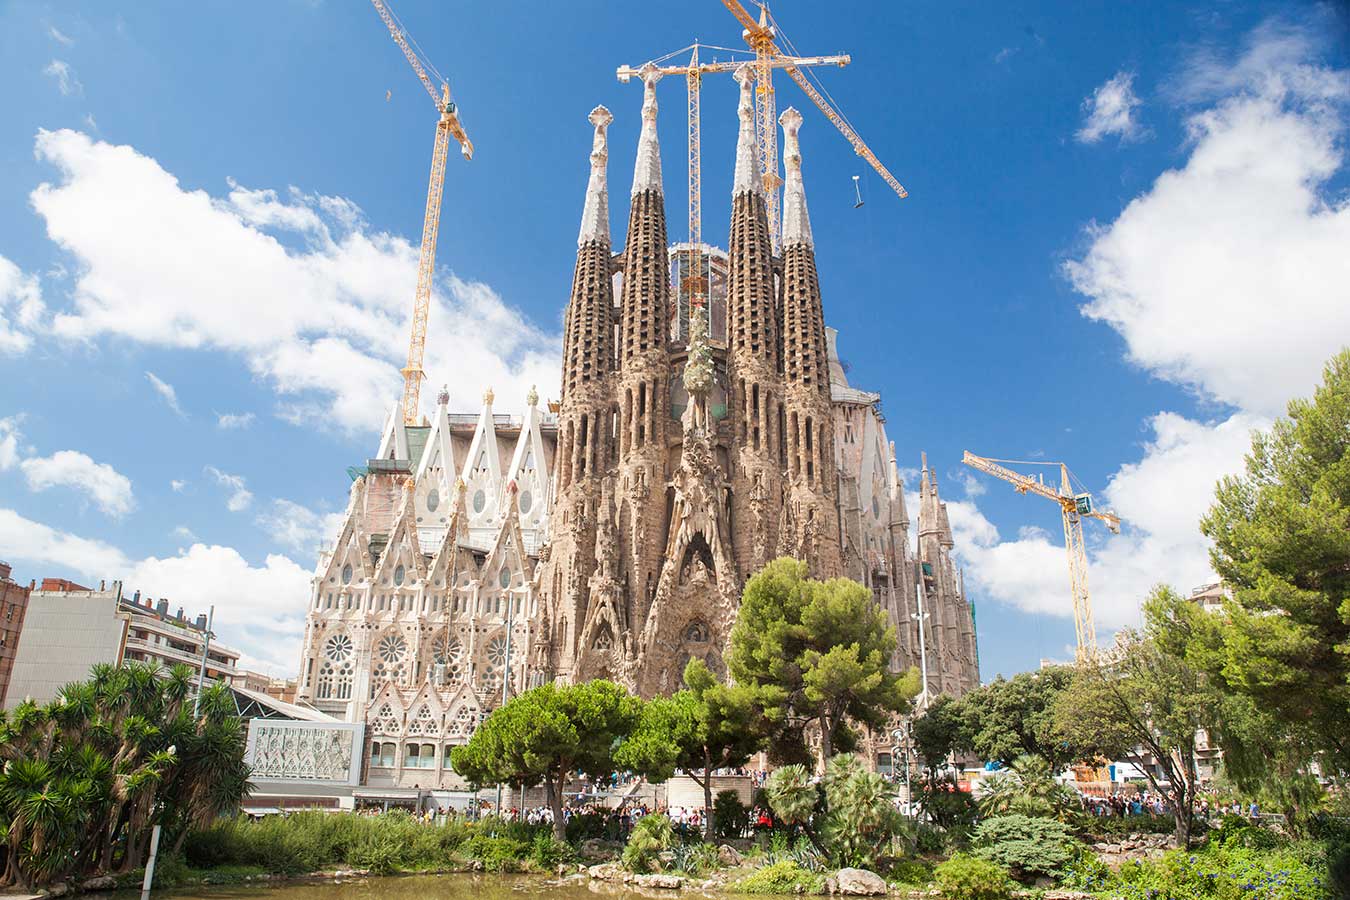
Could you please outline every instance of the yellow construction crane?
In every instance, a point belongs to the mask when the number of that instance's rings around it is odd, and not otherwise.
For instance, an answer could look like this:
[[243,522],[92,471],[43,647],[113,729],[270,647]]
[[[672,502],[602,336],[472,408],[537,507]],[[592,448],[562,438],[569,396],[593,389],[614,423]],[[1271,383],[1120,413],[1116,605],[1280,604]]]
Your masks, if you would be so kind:
[[810,83],[797,64],[791,63],[792,57],[782,53],[774,42],[779,35],[766,4],[760,4],[760,15],[757,22],[738,0],[722,0],[723,4],[744,27],[743,38],[756,56],[755,67],[758,83],[756,91],[757,123],[756,133],[768,200],[767,207],[770,228],[776,247],[779,238],[780,214],[778,191],[783,179],[778,175],[778,162],[774,88],[772,84],[773,68],[784,68],[788,74],[845,137],[858,155],[867,161],[900,198],[907,197],[907,191],[880,161],[849,124]]
[[383,0],[372,0],[374,7],[430,96],[437,109],[439,117],[437,123],[419,258],[419,266],[409,349],[406,366],[401,370],[404,377],[403,411],[405,423],[412,425],[418,423],[420,387],[425,374],[422,367],[424,358],[427,325],[432,287],[448,145],[451,136],[457,141],[465,159],[472,159],[473,147],[459,120],[455,103],[451,100],[449,86],[444,78],[440,78],[441,90],[437,91],[426,70],[429,66],[435,72],[429,61],[425,66],[410,44],[408,35]]
[[1080,663],[1094,659],[1097,649],[1091,601],[1088,585],[1088,564],[1082,529],[1082,518],[1093,518],[1103,521],[1111,532],[1119,534],[1120,518],[1109,511],[1099,511],[1094,508],[1091,494],[1085,491],[1074,493],[1067,464],[1059,463],[1035,463],[1039,465],[1058,465],[1062,481],[1058,490],[1045,484],[1040,478],[1020,473],[1004,467],[1000,463],[1017,461],[984,458],[966,451],[962,459],[966,465],[1011,483],[1020,494],[1032,493],[1056,502],[1062,513],[1070,575],[1073,607],[1077,640],[1077,659]]
[[[689,205],[688,228],[691,253],[685,285],[693,305],[701,305],[706,300],[707,280],[703,275],[701,256],[701,194],[700,105],[701,83],[703,74],[733,72],[748,62],[741,60],[702,63],[699,59],[699,49],[708,45],[693,44],[688,65],[659,65],[655,62],[640,67],[620,66],[615,73],[622,84],[646,71],[662,75],[682,75],[686,79],[688,118],[688,185]],[[768,63],[771,68],[798,68],[825,65],[845,66],[851,61],[848,55],[804,57],[779,56]],[[677,50],[661,59],[665,60],[684,50]]]
[[[693,249],[691,267],[695,290],[691,292],[691,303],[703,298],[699,288],[706,289],[701,268],[701,172],[700,149],[700,93],[702,76],[709,73],[732,72],[749,63],[756,73],[756,142],[762,168],[770,233],[777,248],[780,232],[780,209],[778,191],[783,179],[778,175],[776,105],[772,83],[772,70],[784,69],[853,146],[856,153],[867,161],[902,199],[908,193],[845,120],[809,82],[802,70],[821,65],[847,66],[852,60],[848,54],[824,56],[800,56],[781,53],[774,42],[776,30],[771,24],[767,6],[761,5],[760,19],[757,23],[737,0],[721,0],[746,29],[743,36],[756,56],[753,62],[738,60],[704,63],[699,60],[700,43],[693,45],[688,65],[658,65],[681,51],[676,51],[648,65],[661,75],[680,75],[685,76],[688,98],[689,214],[689,241]],[[622,66],[617,69],[618,80],[625,83],[639,74],[642,67]]]

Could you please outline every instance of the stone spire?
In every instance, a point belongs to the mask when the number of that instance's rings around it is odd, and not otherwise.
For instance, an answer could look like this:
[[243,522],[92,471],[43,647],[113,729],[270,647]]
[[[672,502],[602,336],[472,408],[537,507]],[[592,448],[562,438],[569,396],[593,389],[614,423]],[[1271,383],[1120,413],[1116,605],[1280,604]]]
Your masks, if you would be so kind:
[[929,535],[942,535],[940,502],[936,482],[929,469],[925,452],[921,457],[921,476],[919,492],[920,502],[918,517],[918,535],[921,540]]
[[801,114],[790,106],[778,119],[784,130],[784,159],[786,175],[783,203],[782,232],[782,245],[786,247],[796,243],[813,244],[802,177],[800,151],[798,133],[803,120]]
[[607,173],[607,129],[614,116],[601,104],[593,109],[588,118],[594,127],[593,147],[590,157],[590,172],[578,241],[579,246],[591,241],[610,243]]
[[632,194],[637,195],[645,191],[663,192],[660,154],[656,123],[658,107],[654,88],[662,76],[653,64],[649,63],[638,71],[644,85],[644,98],[641,115],[642,124],[634,172]]
[[748,63],[735,70],[734,76],[740,87],[738,110],[739,126],[732,197],[747,192],[762,193],[763,189],[755,138],[753,92],[754,74]]

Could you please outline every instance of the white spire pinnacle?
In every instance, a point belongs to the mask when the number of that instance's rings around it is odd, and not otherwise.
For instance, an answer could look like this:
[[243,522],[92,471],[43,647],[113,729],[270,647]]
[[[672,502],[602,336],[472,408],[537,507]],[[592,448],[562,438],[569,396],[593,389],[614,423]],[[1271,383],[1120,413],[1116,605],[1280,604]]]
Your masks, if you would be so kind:
[[591,241],[610,242],[607,178],[607,127],[613,120],[613,115],[601,104],[590,112],[588,119],[594,126],[593,148],[590,157],[590,173],[578,241],[579,246]]
[[745,192],[762,190],[756,147],[752,87],[755,76],[749,64],[744,64],[735,71],[734,76],[740,86],[738,116],[740,121],[736,153],[735,171],[733,185],[733,197]]
[[644,84],[644,100],[641,113],[642,123],[635,166],[632,194],[636,195],[647,190],[663,193],[660,153],[656,124],[658,106],[655,93],[656,84],[662,76],[653,64],[649,63],[638,70]]
[[786,247],[799,243],[811,247],[813,243],[801,171],[801,157],[798,135],[803,119],[800,113],[790,106],[782,114],[779,119],[784,131],[784,160],[786,171],[782,218],[782,245]]

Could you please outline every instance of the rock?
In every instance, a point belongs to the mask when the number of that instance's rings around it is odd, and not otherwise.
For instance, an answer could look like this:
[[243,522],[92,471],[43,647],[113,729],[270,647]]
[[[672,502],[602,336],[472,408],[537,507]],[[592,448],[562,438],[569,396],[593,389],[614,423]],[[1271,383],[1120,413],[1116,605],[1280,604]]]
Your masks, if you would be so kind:
[[622,881],[625,874],[620,864],[613,862],[590,866],[587,872],[591,879],[609,882],[615,882]]
[[69,885],[63,882],[59,882],[51,885],[46,891],[46,896],[51,897],[63,897],[70,893]]
[[622,851],[623,843],[597,838],[592,838],[582,841],[579,848],[582,857],[590,859],[607,859],[612,858]]
[[117,881],[115,877],[111,875],[104,875],[91,878],[83,882],[80,886],[81,890],[87,892],[114,890],[117,886]]
[[1092,895],[1084,892],[1073,890],[1049,890],[1041,895],[1041,900],[1092,900]]
[[856,868],[842,868],[834,876],[839,894],[861,896],[884,895],[887,891],[887,883],[878,875],[868,870]]
[[741,853],[728,844],[722,844],[717,850],[719,864],[726,867],[735,867],[740,866],[743,862],[743,857]]
[[684,885],[684,880],[681,876],[659,873],[641,874],[633,876],[633,882],[641,887],[668,889],[679,889]]
[[832,896],[839,892],[837,882],[834,876],[828,876],[825,882],[823,890],[826,895]]

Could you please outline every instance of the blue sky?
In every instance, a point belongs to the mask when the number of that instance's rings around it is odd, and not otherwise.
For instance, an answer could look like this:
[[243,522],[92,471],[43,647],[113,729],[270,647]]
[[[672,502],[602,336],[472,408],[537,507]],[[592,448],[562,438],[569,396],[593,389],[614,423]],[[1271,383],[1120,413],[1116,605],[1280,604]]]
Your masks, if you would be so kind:
[[[962,470],[961,450],[1018,459],[1062,459],[1127,520],[1119,538],[1090,527],[1092,585],[1102,632],[1133,622],[1141,597],[1158,581],[1186,591],[1210,578],[1197,526],[1217,477],[1238,468],[1250,434],[1315,385],[1323,362],[1350,336],[1350,233],[1344,145],[1350,92],[1347,19],[1334,6],[1288,3],[1015,4],[900,2],[831,7],[785,0],[773,14],[801,53],[852,53],[853,64],[819,78],[911,195],[897,200],[790,82],[779,84],[779,105],[803,109],[802,154],[826,308],[855,385],[883,392],[888,429],[905,468],[925,449],[940,478],[978,615],[983,674],[1010,673],[1071,652],[1067,576],[1056,509]],[[10,3],[0,6],[0,162],[0,553],[18,577],[114,578],[193,610],[217,603],[221,636],[269,671],[293,672],[314,552],[346,502],[346,468],[374,450],[377,424],[398,392],[434,121],[431,105],[368,3],[355,2],[196,3]],[[478,155],[449,161],[428,366],[431,385],[449,382],[454,407],[472,410],[489,384],[503,409],[520,408],[531,383],[555,396],[561,311],[569,288],[595,103],[611,108],[612,227],[620,243],[639,121],[640,90],[612,73],[693,42],[736,46],[740,29],[720,4],[523,3],[512,6],[401,1],[394,8],[452,85]],[[737,97],[730,78],[710,77],[703,92],[704,239],[725,244]],[[658,89],[671,239],[684,239],[684,91],[674,78]],[[867,203],[854,210],[854,173]]]

